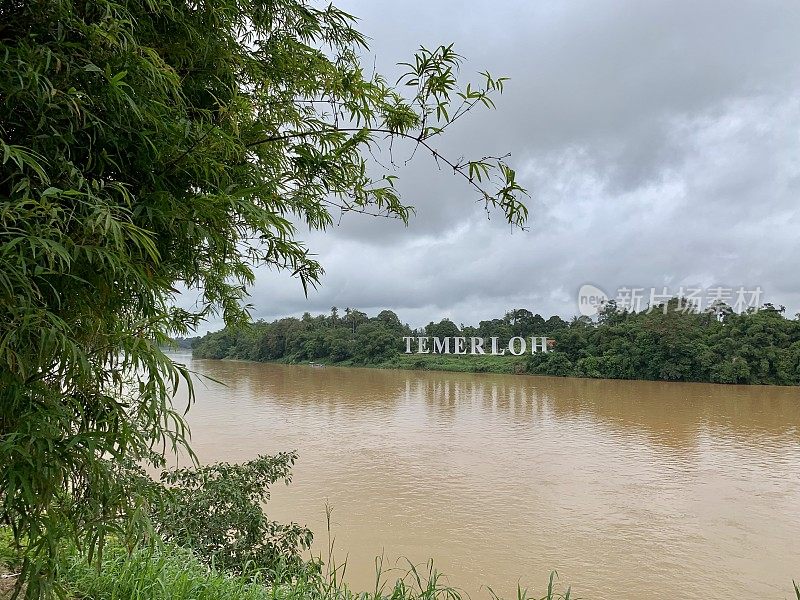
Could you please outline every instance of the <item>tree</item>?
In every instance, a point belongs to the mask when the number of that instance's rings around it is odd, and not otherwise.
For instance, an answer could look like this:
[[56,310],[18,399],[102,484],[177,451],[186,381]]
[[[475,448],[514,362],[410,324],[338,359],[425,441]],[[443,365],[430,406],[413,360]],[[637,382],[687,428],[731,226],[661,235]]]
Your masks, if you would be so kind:
[[534,335],[536,334],[535,327],[535,318],[533,313],[526,309],[518,308],[520,309],[515,309],[506,314],[505,320],[507,320],[512,326],[512,332],[514,336],[520,336],[524,337]]
[[457,337],[461,335],[461,332],[458,327],[449,319],[446,318],[437,323],[430,322],[425,328],[425,335],[427,336],[439,338],[452,337]]
[[[417,51],[396,88],[361,65],[359,57],[366,45],[351,16],[332,6],[319,8],[302,0],[243,1],[111,0],[8,0],[0,5],[0,344],[0,517],[28,547],[18,590],[26,581],[28,598],[51,593],[58,544],[69,539],[92,551],[108,533],[136,537],[143,491],[128,488],[120,472],[126,460],[162,465],[164,448],[186,446],[186,427],[171,399],[180,380],[189,381],[188,373],[159,350],[173,336],[185,336],[202,320],[218,314],[230,325],[247,321],[247,290],[257,264],[290,270],[305,288],[318,283],[323,269],[296,234],[295,221],[321,230],[333,222],[334,211],[367,213],[408,221],[413,211],[396,192],[394,169],[376,172],[365,156],[386,144],[407,142],[409,151],[419,148],[462,178],[489,210],[496,206],[510,223],[523,226],[527,215],[514,172],[501,157],[450,161],[431,144],[452,124],[479,106],[491,107],[505,80],[483,72],[479,82],[461,86],[456,78],[462,59],[450,45]],[[174,306],[177,286],[200,292],[196,311]],[[297,343],[289,330],[275,344]]]
[[359,324],[365,322],[368,318],[366,314],[354,308],[350,313],[349,318],[352,325],[352,331],[354,335]]
[[500,345],[502,346],[506,345],[514,333],[510,324],[504,319],[493,319],[479,322],[478,332],[480,337],[488,338],[493,337],[498,337]]
[[387,327],[396,330],[401,331],[403,327],[397,314],[390,310],[381,310],[375,318],[375,319],[383,324]]
[[[623,379],[637,379],[792,385],[800,384],[800,321],[786,318],[774,307],[738,314],[732,311],[720,322],[714,313],[691,310],[681,298],[674,298],[662,305],[662,310],[620,311],[607,304],[596,324],[585,317],[573,318],[568,325],[557,316],[545,321],[538,313],[530,319],[534,335],[548,323],[560,324],[552,334],[551,352],[533,354],[526,362],[528,372],[538,374]],[[466,337],[500,337],[502,347],[513,333],[513,327],[523,327],[523,320],[518,317],[512,327],[506,318],[481,321],[478,328],[455,324],[447,318],[438,323],[431,322],[421,331],[401,324],[393,312],[384,310],[371,319],[364,318],[354,334],[348,326],[331,329],[321,315],[307,323],[291,318],[267,324],[257,323],[243,330],[227,328],[194,342],[193,351],[198,357],[299,360],[322,358],[335,362],[347,361],[356,364],[389,364],[398,353],[404,352],[403,336]],[[281,344],[274,341],[288,338],[289,342]]]

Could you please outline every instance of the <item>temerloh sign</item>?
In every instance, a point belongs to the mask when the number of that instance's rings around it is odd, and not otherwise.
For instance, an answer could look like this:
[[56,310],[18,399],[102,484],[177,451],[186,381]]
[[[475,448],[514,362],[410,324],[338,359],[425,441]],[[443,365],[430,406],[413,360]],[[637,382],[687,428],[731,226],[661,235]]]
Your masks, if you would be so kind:
[[529,350],[531,354],[549,351],[547,337],[540,337],[534,336],[529,338],[517,337],[512,337],[505,348],[500,348],[499,337],[490,337],[488,344],[486,339],[478,337],[422,337],[404,336],[403,339],[406,345],[405,354],[427,354],[484,355],[505,355],[507,352],[512,355],[519,356],[525,354]]

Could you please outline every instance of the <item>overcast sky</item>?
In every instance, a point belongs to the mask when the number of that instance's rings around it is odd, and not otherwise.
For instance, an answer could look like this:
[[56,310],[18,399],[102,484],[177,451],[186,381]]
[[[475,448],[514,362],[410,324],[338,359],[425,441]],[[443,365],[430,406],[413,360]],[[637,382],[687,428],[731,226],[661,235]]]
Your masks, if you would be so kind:
[[404,200],[416,206],[417,215],[406,229],[401,223],[351,214],[325,233],[300,232],[327,270],[321,287],[305,299],[299,282],[264,270],[251,293],[255,317],[268,319],[305,312],[328,312],[332,305],[374,312],[387,307],[414,326],[445,317],[471,325],[515,307],[567,317],[578,314],[577,291],[590,282],[614,296],[618,287],[737,287],[763,288],[763,300],[785,305],[791,315],[800,310],[800,207],[800,2],[796,0],[661,1],[553,0],[474,2],[432,0],[399,2],[346,0],[337,5],[360,18],[360,29],[372,39],[371,50],[380,69],[389,73],[418,46],[453,42],[466,59],[463,76],[485,69],[512,77],[496,111],[470,117],[437,146],[445,153],[468,156],[510,152],[521,183],[531,191],[529,232],[511,231],[498,213],[490,221],[469,190],[454,175],[442,172],[423,154],[398,173]]

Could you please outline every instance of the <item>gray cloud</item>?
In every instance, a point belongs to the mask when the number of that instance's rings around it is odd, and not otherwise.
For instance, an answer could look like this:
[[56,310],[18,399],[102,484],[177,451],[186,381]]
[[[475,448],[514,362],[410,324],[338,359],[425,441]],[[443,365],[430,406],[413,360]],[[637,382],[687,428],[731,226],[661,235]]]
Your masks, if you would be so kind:
[[458,2],[453,1],[384,3],[349,0],[339,4],[361,18],[361,29],[374,39],[371,48],[382,71],[396,73],[394,62],[405,59],[415,47],[453,41],[468,60],[463,75],[485,68],[512,78],[496,112],[480,114],[452,131],[439,147],[454,156],[511,152],[521,180],[531,190],[531,231],[511,233],[498,214],[489,221],[466,187],[421,155],[400,173],[403,197],[417,206],[417,216],[407,229],[398,223],[350,214],[329,231],[304,236],[328,270],[321,288],[305,299],[299,285],[285,276],[262,272],[252,293],[257,315],[267,318],[306,311],[326,311],[333,305],[371,309],[392,308],[415,326],[445,316],[470,324],[517,306],[568,316],[576,313],[575,294],[582,283],[590,282],[610,291],[620,286],[761,285],[767,299],[800,311],[800,276],[794,262],[798,252],[800,151],[800,4],[793,0],[686,1]]

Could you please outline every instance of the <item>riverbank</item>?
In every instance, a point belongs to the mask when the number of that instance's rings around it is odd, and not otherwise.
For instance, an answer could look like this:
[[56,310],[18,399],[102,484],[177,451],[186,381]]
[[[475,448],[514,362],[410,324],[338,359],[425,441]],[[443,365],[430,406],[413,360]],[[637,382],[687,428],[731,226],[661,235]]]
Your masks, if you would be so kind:
[[[671,302],[662,309],[635,313],[610,311],[596,321],[578,317],[568,322],[555,316],[546,320],[525,310],[510,311],[501,319],[482,320],[477,328],[445,320],[413,330],[390,311],[382,311],[372,318],[363,313],[349,311],[346,320],[335,314],[282,319],[269,323],[260,321],[245,327],[222,329],[191,340],[176,340],[177,344],[191,345],[196,358],[236,358],[262,362],[276,360],[299,364],[318,363],[467,372],[522,373],[537,375],[605,379],[800,386],[800,318],[787,319],[782,309],[767,305],[756,311],[744,313],[699,313],[683,310],[679,303]],[[482,339],[485,355],[420,353],[427,349],[421,340],[439,340],[442,346],[474,353]],[[536,346],[531,340],[547,340],[547,350],[518,356],[493,354],[515,343],[517,351],[524,350],[521,340],[529,340],[528,350]],[[436,344],[429,344],[427,350],[436,350]],[[419,338],[413,347],[409,340]]]
[[[225,360],[269,364],[302,365],[320,367],[337,367],[406,370],[417,370],[472,373],[518,374],[533,375],[527,369],[526,356],[497,356],[451,355],[429,354],[424,355],[414,354],[400,354],[381,362],[361,362],[353,360],[333,361],[322,357],[314,361],[285,358],[270,360],[257,360],[238,358],[210,358],[193,354],[194,358],[217,360]],[[170,351],[169,347],[164,350]]]
[[777,384],[755,384],[698,380],[681,380],[617,377],[605,376],[601,373],[587,374],[563,373],[553,369],[531,369],[530,356],[492,356],[424,354],[398,354],[389,359],[379,362],[361,362],[350,359],[342,361],[333,361],[324,357],[313,361],[284,358],[272,360],[256,360],[241,358],[210,358],[193,354],[194,358],[229,361],[237,361],[261,364],[275,364],[300,365],[335,368],[339,367],[396,370],[466,373],[488,373],[508,375],[520,375],[567,378],[592,380],[627,381],[665,381],[673,383],[710,383],[724,385],[755,385],[759,387],[796,387],[795,385]]
[[[337,362],[321,360],[312,364],[317,364],[323,366],[410,370],[420,370],[473,373],[520,374],[532,374],[527,371],[526,357],[502,356],[445,355],[437,354],[422,355],[418,354],[398,354],[390,359],[377,363],[362,363],[350,360]],[[299,361],[281,360],[276,362],[287,364],[310,364],[306,361]]]
[[[202,600],[462,600],[462,591],[444,583],[447,577],[437,572],[431,560],[425,565],[410,565],[399,576],[394,568],[388,573],[376,570],[376,583],[372,591],[358,592],[352,590],[344,580],[346,563],[323,569],[321,573],[276,584],[261,574],[231,575],[203,565],[189,549],[173,545],[136,549],[130,553],[112,539],[104,552],[100,567],[89,563],[84,555],[73,548],[63,548],[57,584],[63,588],[67,600],[96,599]],[[10,537],[0,528],[0,573],[8,573],[19,568],[19,555],[9,545]],[[550,586],[541,600],[570,600],[570,589],[559,585],[553,572],[550,577]],[[14,577],[0,579],[0,600],[9,600],[13,595]],[[530,600],[527,590],[520,589],[517,600]],[[486,594],[493,600],[501,600],[495,596]]]

